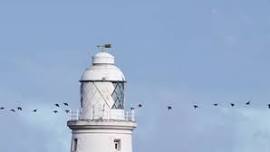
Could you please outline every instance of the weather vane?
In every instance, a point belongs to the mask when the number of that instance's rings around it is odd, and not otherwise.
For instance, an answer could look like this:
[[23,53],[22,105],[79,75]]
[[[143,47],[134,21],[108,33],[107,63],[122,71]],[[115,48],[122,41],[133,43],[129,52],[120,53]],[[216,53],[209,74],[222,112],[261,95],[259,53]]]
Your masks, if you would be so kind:
[[101,49],[99,50],[103,52],[107,51],[108,48],[112,48],[112,45],[109,43],[101,45],[97,45],[97,48]]

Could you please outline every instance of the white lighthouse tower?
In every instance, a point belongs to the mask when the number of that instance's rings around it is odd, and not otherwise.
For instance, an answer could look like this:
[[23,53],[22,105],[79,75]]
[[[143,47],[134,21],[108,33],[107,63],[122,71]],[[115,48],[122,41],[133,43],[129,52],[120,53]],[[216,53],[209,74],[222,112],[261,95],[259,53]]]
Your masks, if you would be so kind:
[[71,152],[132,152],[132,133],[136,125],[134,117],[134,111],[125,111],[124,106],[124,100],[125,102],[124,93],[125,85],[126,81],[124,76],[120,69],[115,64],[114,57],[105,50],[111,48],[111,44],[104,44],[106,45],[97,46],[102,50],[92,57],[92,66],[86,69],[83,74],[80,81],[81,83],[81,103],[81,109],[77,116],[68,121],[67,124],[72,131]]

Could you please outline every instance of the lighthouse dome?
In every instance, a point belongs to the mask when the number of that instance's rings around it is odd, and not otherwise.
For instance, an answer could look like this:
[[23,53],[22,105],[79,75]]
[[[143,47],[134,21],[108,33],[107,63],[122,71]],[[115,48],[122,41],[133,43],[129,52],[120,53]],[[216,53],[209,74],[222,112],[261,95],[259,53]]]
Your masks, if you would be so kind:
[[104,51],[100,51],[102,52],[98,52],[95,56],[92,57],[92,65],[91,67],[86,69],[83,74],[81,80],[82,81],[125,81],[125,77],[121,70],[114,64],[114,56],[113,56],[109,53]]
[[113,56],[107,52],[103,51],[100,52],[96,54],[96,55],[92,57],[92,63],[93,65],[98,64],[114,64],[114,56]]

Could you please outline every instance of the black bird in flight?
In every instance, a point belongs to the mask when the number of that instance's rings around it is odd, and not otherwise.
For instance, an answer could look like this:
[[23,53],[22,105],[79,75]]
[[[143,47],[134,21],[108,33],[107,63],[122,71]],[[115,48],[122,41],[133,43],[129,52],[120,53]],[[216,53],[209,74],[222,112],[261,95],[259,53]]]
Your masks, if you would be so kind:
[[139,109],[140,108],[144,106],[142,104],[138,104]]
[[130,110],[134,110],[136,108],[132,107],[131,106]]
[[10,111],[15,112],[15,109],[11,109]]
[[233,103],[229,104],[233,107],[236,105]]
[[5,108],[4,107],[0,107],[0,110],[4,110]]
[[17,107],[18,112],[19,111],[22,111],[22,107]]
[[249,101],[244,104],[249,105],[250,105],[250,101]]
[[194,109],[197,109],[198,107],[198,105],[193,105]]
[[212,105],[217,106],[219,105],[216,103]]
[[66,113],[69,113],[71,111],[69,110],[65,110]]
[[69,106],[69,104],[67,103],[62,103],[66,106]]
[[33,112],[37,112],[37,109],[34,109]]
[[58,113],[58,111],[56,110],[52,111],[55,113]]
[[56,107],[60,107],[60,105],[59,104],[55,104]]
[[167,106],[168,111],[169,110],[172,110],[172,106]]
[[270,109],[270,104],[268,104],[268,108]]

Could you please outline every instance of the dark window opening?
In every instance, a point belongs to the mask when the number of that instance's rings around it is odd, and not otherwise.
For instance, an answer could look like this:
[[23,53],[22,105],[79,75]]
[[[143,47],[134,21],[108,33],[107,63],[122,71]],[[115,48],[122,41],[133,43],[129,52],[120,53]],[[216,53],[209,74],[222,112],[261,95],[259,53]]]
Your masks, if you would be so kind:
[[73,149],[72,147],[73,150],[71,151],[76,152],[77,151],[78,141],[78,139],[76,137],[73,141]]
[[120,143],[121,145],[121,140],[119,139],[115,139],[114,142],[114,146],[115,150],[120,151],[121,149],[120,150],[121,146]]

